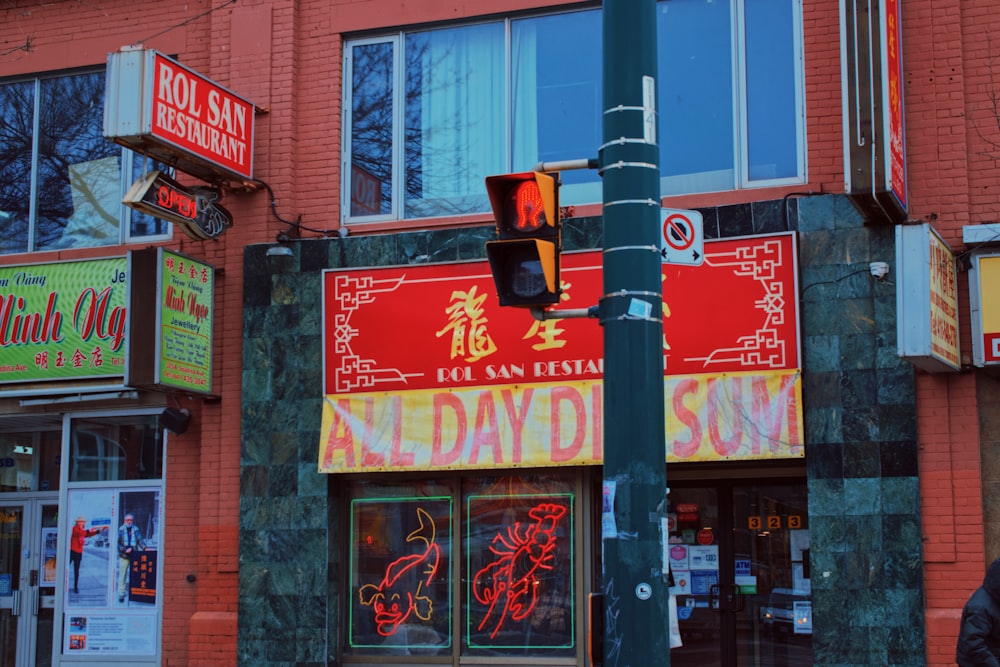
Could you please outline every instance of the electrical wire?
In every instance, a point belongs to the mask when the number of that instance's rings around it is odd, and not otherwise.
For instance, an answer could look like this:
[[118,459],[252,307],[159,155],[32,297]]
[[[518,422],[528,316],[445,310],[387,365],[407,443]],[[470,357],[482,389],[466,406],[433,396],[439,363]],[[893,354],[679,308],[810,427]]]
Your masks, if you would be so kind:
[[857,270],[835,279],[831,280],[823,281],[812,283],[803,288],[800,293],[800,298],[804,297],[806,292],[810,289],[817,286],[838,284],[854,276],[867,273],[870,273],[870,268],[866,268]]
[[149,41],[178,28],[186,25],[214,12],[236,3],[238,0],[228,0],[217,7],[211,7],[203,12],[177,24],[169,27],[144,39],[132,43],[136,45]]
[[32,49],[32,42],[35,36],[31,35],[28,35],[25,40],[24,44],[19,46],[13,47],[6,51],[0,52],[0,57],[6,56],[18,51],[22,50],[29,53]]
[[264,187],[268,191],[270,199],[270,208],[275,219],[284,224],[299,230],[318,234],[327,235],[336,234],[334,230],[325,229],[323,230],[311,228],[300,224],[301,219],[301,215],[297,216],[297,220],[289,220],[282,217],[278,214],[276,206],[277,202],[273,189],[268,183],[260,179],[254,179],[252,183],[258,183]]

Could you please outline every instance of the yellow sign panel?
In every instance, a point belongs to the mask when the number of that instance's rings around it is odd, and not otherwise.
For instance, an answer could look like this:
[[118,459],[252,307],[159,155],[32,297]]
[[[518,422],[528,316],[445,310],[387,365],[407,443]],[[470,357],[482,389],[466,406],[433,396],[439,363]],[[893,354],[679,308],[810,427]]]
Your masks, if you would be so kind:
[[979,259],[980,278],[979,283],[979,294],[981,309],[982,329],[985,335],[994,335],[1000,332],[1000,290],[995,289],[995,286],[1000,285],[1000,256],[987,256]]
[[[601,381],[572,382],[455,389],[430,389],[405,392],[327,395],[324,402],[319,453],[319,472],[338,473],[389,470],[477,469],[600,464],[603,459],[603,389]],[[666,456],[667,462],[795,458],[804,456],[800,374],[796,370],[665,378]]]

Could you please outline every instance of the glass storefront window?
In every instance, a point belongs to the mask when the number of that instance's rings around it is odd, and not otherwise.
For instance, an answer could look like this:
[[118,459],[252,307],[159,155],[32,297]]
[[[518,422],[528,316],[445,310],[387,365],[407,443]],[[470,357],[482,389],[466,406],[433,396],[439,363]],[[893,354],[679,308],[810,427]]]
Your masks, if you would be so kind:
[[163,433],[158,427],[155,414],[142,416],[89,419],[74,419],[71,423],[69,459],[69,482],[141,480],[160,479],[162,475],[163,445]]
[[15,430],[5,432],[0,422],[0,493],[6,493],[24,491],[53,491],[59,489],[59,462],[61,442],[61,431],[58,427],[45,426],[35,430]]
[[539,476],[535,478],[489,478],[470,481],[465,496],[465,548],[467,556],[464,579],[467,583],[465,631],[465,650],[470,655],[573,655],[575,651],[574,630],[575,600],[574,596],[573,527],[574,495],[559,484]]
[[448,652],[452,645],[451,574],[452,535],[452,499],[448,489],[435,484],[418,483],[397,485],[363,484],[359,490],[363,496],[351,501],[350,605],[348,639],[351,648],[406,655],[432,655]]
[[35,78],[21,81],[0,81],[0,254],[114,245],[132,241],[166,238],[171,232],[169,224],[123,206],[120,199],[142,169],[159,167],[103,138],[105,76],[103,70]]
[[538,475],[455,478],[447,482],[411,481],[385,482],[359,481],[351,485],[348,616],[345,631],[348,652],[357,655],[489,656],[572,657],[578,654],[577,579],[575,531],[576,489],[574,479],[542,473]]

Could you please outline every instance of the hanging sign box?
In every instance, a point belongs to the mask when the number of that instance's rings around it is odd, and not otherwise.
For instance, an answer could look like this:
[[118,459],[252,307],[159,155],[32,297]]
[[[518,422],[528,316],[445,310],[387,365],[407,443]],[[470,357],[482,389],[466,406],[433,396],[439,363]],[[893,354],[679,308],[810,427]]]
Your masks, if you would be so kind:
[[216,203],[221,196],[219,189],[202,187],[187,189],[158,170],[154,170],[135,182],[122,201],[130,207],[158,218],[169,221],[179,226],[188,236],[196,240],[205,240],[218,237],[232,225],[232,217],[229,211]]
[[212,394],[212,360],[214,309],[214,268],[208,264],[162,247],[157,247],[129,252],[130,355],[125,379],[128,386],[159,390],[206,394]]
[[126,47],[108,56],[104,135],[112,141],[210,182],[224,180],[253,181],[254,104],[156,51]]
[[897,301],[897,338],[898,354],[919,368],[930,372],[960,370],[958,323],[957,270],[953,251],[928,224],[902,225],[896,227]]

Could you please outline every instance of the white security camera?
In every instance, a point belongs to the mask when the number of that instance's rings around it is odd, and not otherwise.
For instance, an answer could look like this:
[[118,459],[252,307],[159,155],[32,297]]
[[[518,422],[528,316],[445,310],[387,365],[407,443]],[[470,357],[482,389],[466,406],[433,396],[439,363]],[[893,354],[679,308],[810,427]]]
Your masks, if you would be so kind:
[[877,280],[883,280],[888,275],[889,269],[888,263],[884,262],[872,262],[870,265],[870,271],[872,276]]

